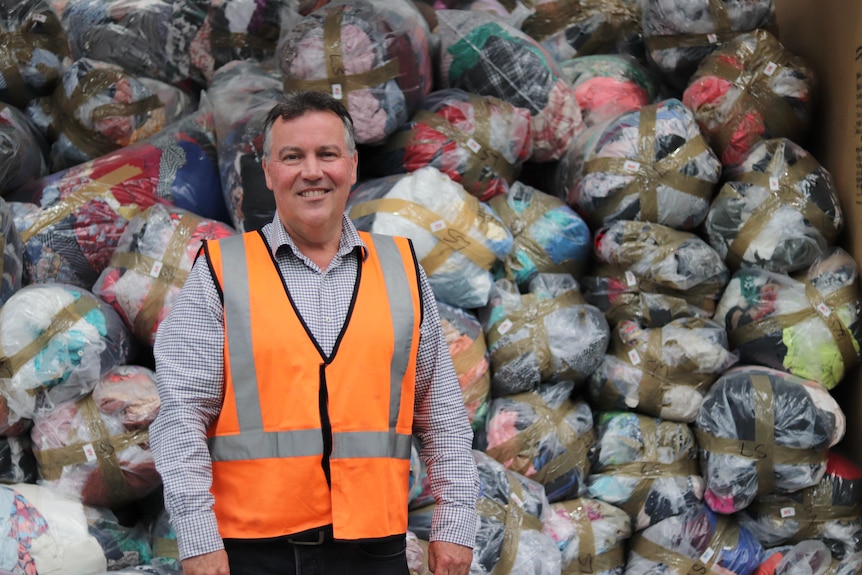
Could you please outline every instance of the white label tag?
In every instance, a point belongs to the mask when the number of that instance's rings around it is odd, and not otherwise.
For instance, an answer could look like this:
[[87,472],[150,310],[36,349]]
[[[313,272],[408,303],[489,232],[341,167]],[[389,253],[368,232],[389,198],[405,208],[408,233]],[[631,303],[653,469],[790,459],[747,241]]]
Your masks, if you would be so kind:
[[630,287],[636,286],[637,284],[637,279],[634,273],[630,271],[625,271],[625,276],[626,284]]
[[641,361],[641,359],[636,349],[632,349],[628,352],[628,356],[632,365],[638,365]]
[[98,459],[95,451],[92,445],[88,443],[82,446],[82,450],[88,462],[92,462]]
[[31,19],[43,24],[47,21],[47,17],[43,14],[39,13],[35,13],[30,16]]
[[632,160],[626,160],[623,165],[625,170],[632,172],[637,172],[640,168],[640,163]]
[[832,313],[831,310],[826,303],[822,302],[816,306],[817,311],[822,315],[825,317],[829,317]]
[[512,328],[513,324],[509,319],[505,319],[500,325],[497,330],[501,335],[505,334]]
[[477,153],[481,150],[481,146],[477,141],[472,138],[471,138],[467,140],[466,144],[467,146],[472,152]]
[[160,261],[155,261],[152,266],[149,273],[153,278],[158,278],[163,267],[163,263]]
[[699,560],[703,563],[708,563],[714,555],[715,553],[713,549],[711,548],[707,548],[701,555]]
[[796,513],[795,514],[795,509],[792,507],[784,507],[780,509],[780,515],[783,519],[784,518],[794,517]]
[[510,497],[518,506],[523,508],[524,507],[524,503],[521,499],[520,497],[513,493],[512,494],[511,492]]
[[779,191],[780,187],[780,183],[778,178],[773,176],[769,178],[769,186],[771,191]]
[[340,100],[343,98],[343,93],[341,84],[331,84],[331,90],[333,98]]
[[778,66],[775,62],[770,62],[765,66],[764,70],[764,74],[768,76],[772,76],[775,72],[777,70]]
[[718,38],[717,34],[713,33],[708,33],[707,35],[707,39],[710,44],[714,44],[718,43]]
[[118,213],[122,206],[120,202],[116,199],[112,193],[109,192],[103,195],[105,201],[111,208],[113,210]]
[[446,224],[445,220],[439,220],[432,222],[430,225],[430,230],[433,232],[437,232],[446,228]]

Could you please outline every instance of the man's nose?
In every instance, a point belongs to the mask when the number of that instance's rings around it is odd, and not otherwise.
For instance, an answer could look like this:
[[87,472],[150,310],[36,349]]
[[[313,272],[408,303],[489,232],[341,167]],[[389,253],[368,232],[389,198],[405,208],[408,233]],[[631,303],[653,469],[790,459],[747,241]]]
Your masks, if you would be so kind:
[[322,164],[318,158],[311,156],[306,157],[302,165],[302,175],[307,179],[319,179],[322,175]]

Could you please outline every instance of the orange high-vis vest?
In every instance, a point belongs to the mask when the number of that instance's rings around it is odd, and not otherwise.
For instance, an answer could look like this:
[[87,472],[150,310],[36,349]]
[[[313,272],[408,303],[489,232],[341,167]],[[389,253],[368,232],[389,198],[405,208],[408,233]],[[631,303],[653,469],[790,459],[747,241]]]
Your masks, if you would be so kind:
[[225,339],[225,392],[222,410],[207,432],[212,461],[214,508],[222,538],[267,538],[297,533],[332,523],[334,538],[350,540],[388,536],[406,532],[416,366],[421,308],[417,260],[408,239],[360,233],[368,249],[367,259],[360,261],[353,296],[344,326],[329,358],[324,354],[302,320],[279,273],[272,252],[259,231],[207,242],[203,248],[224,299]]

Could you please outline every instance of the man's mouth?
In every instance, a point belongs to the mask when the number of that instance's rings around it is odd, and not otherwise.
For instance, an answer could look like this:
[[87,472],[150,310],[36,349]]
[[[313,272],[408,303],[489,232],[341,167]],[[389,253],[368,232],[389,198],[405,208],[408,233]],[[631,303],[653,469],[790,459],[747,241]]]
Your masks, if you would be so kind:
[[325,190],[309,190],[300,192],[300,197],[308,198],[319,197],[324,195],[328,192]]

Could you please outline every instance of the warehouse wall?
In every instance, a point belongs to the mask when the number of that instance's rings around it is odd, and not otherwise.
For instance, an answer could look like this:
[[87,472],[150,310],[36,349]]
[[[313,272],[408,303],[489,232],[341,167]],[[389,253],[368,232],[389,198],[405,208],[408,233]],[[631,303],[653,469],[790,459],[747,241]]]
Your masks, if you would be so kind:
[[[832,175],[841,198],[845,217],[845,229],[841,243],[862,267],[862,2],[858,0],[776,0],[780,40],[791,51],[806,59],[818,75],[818,85],[815,95],[815,110],[810,138],[804,145]],[[833,391],[848,418],[847,434],[842,445],[857,462],[862,462],[862,370],[858,367]]]

